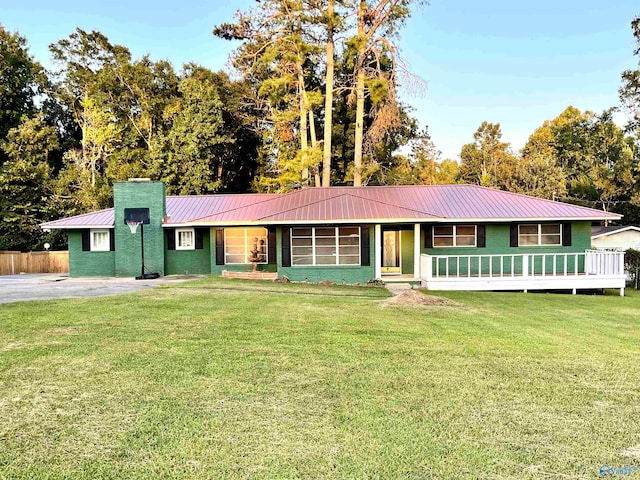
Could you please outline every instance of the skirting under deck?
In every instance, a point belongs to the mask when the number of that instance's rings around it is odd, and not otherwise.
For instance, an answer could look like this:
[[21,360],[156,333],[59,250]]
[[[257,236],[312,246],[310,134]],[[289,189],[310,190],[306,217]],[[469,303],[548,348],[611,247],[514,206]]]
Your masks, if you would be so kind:
[[510,290],[515,291],[540,290],[583,290],[608,288],[613,289],[620,289],[622,294],[625,287],[625,276],[598,276],[582,275],[563,277],[537,276],[492,278],[488,277],[460,277],[438,278],[426,280],[422,279],[421,286],[431,290],[464,290],[471,291],[475,290],[504,291]]

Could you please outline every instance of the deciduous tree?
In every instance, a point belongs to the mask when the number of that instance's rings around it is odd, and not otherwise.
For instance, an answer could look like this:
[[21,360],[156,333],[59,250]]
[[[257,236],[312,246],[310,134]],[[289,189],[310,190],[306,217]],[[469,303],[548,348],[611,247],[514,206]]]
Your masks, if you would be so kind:
[[48,155],[58,147],[58,139],[54,128],[47,125],[39,117],[31,118],[23,117],[23,121],[18,127],[8,130],[7,139],[1,146],[9,159],[0,167],[0,250],[30,250],[39,244],[44,235],[38,224],[49,219],[52,212],[50,168],[48,162]]
[[[40,89],[44,74],[41,65],[34,60],[28,49],[26,39],[17,32],[9,32],[0,23],[0,141],[5,140],[10,129],[18,127],[24,116],[33,116],[36,111],[34,100]],[[0,166],[6,158],[0,150]]]
[[461,162],[459,176],[460,180],[468,183],[508,190],[510,189],[516,162],[516,158],[510,150],[510,143],[503,142],[500,124],[494,124],[484,121],[474,134],[474,142],[463,146],[460,154]]
[[[566,200],[574,201],[606,210],[610,210],[619,204],[630,201],[637,188],[637,164],[634,160],[635,145],[631,138],[625,136],[623,130],[613,122],[611,109],[599,115],[570,106],[553,120],[547,121],[533,133],[523,151],[523,160],[535,163],[528,166],[531,171],[537,171],[539,176],[546,178],[545,182],[546,197],[555,192],[556,196],[562,198],[561,177],[556,167],[560,167],[566,178]],[[532,184],[531,175],[527,175],[530,179],[527,183]],[[536,184],[543,186],[539,179]],[[522,168],[520,174],[526,174]]]
[[158,143],[158,149],[153,156],[153,171],[156,177],[165,180],[169,194],[202,194],[214,192],[220,187],[221,181],[213,167],[212,162],[217,147],[222,143],[231,140],[221,135],[222,127],[222,104],[215,84],[210,72],[194,65],[189,65],[186,70],[184,77],[180,82],[178,88],[180,95],[165,111],[165,121],[171,125],[166,134],[162,135]]
[[630,121],[628,127],[629,130],[640,130],[640,15],[631,22],[632,29],[636,43],[636,48],[633,53],[638,59],[638,69],[628,69],[622,73],[622,85],[619,90],[620,98],[630,117]]

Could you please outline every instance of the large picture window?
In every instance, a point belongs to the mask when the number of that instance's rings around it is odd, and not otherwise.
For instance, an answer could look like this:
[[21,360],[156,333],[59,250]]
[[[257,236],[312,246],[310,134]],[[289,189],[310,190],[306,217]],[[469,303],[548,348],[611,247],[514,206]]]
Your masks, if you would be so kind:
[[315,266],[330,265],[360,265],[360,227],[309,227],[305,228],[291,228],[291,258],[293,266],[311,265]]
[[90,232],[90,251],[110,251],[110,234],[108,229],[92,229]]
[[244,264],[253,263],[256,259],[258,263],[267,263],[268,259],[268,233],[266,228],[227,228],[224,230],[225,238],[225,264]]
[[433,227],[433,247],[475,247],[476,243],[477,233],[475,225],[443,225]]
[[523,224],[518,226],[518,246],[558,246],[562,244],[561,224]]

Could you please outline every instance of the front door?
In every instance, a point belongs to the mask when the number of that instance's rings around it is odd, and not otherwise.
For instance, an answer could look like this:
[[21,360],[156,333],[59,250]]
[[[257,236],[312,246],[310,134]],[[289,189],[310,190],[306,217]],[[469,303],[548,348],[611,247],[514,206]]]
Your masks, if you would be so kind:
[[383,231],[382,254],[382,263],[381,274],[401,274],[400,253],[400,232],[396,230],[397,231]]

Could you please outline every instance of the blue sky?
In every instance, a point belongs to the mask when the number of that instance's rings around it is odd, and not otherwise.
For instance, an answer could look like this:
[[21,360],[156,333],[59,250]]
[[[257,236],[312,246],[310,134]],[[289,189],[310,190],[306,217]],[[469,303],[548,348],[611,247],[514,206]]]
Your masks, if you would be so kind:
[[[445,157],[457,158],[463,144],[472,141],[472,135],[483,120],[501,123],[505,139],[516,149],[521,148],[530,133],[545,120],[553,118],[569,105],[598,112],[618,104],[617,91],[622,70],[638,65],[633,55],[634,41],[630,27],[631,18],[640,14],[640,6],[636,0],[538,0],[534,2],[487,0],[431,0],[431,4],[416,11],[402,32],[402,53],[412,72],[427,82],[423,92],[402,91],[403,100],[412,106],[422,126],[428,126],[434,141]],[[136,58],[148,52],[153,59],[168,59],[178,66],[192,60],[212,69],[226,69],[228,55],[234,45],[214,38],[211,32],[213,25],[231,19],[234,11],[252,4],[249,0],[222,2],[214,0],[128,0],[97,1],[93,0],[31,1],[2,7],[0,22],[9,30],[19,30],[28,40],[32,54],[45,65],[49,65],[48,44],[68,36],[77,26],[87,30],[98,29],[113,42],[127,46]],[[618,123],[625,124],[625,115],[616,116]]]

